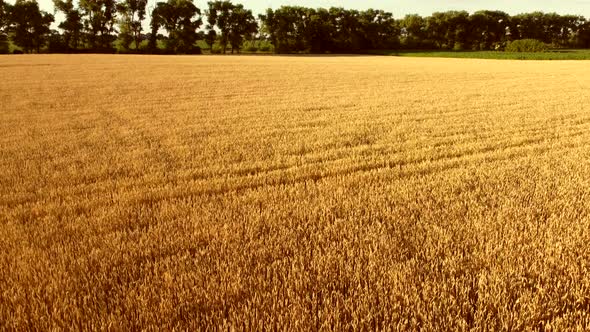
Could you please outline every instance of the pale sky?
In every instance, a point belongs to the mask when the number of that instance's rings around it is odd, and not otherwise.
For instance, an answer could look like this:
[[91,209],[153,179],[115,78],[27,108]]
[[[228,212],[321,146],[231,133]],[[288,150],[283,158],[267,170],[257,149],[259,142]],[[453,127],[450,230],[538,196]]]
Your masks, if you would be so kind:
[[[316,8],[321,7],[341,7],[360,10],[369,8],[382,9],[393,13],[395,18],[401,18],[406,14],[415,13],[426,16],[436,11],[459,10],[466,10],[470,12],[484,9],[505,11],[510,14],[538,11],[549,12],[556,12],[562,14],[577,14],[590,18],[590,0],[471,0],[368,0],[252,0],[234,1],[234,3],[242,3],[247,9],[252,9],[255,15],[264,12],[266,8],[277,8],[283,5],[296,5]],[[41,8],[46,11],[53,12],[53,0],[38,0]],[[197,7],[203,9],[207,8],[207,0],[193,0]],[[167,0],[148,0],[148,8],[152,7],[155,2]],[[57,16],[55,20],[60,21],[61,17]],[[14,0],[8,0],[8,2],[14,3]]]

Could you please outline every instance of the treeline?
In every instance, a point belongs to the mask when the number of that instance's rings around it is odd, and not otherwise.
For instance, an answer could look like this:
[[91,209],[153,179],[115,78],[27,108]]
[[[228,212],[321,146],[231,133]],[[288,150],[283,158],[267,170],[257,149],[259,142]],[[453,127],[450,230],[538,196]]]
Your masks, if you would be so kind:
[[201,53],[198,40],[213,50],[216,46],[221,53],[241,51],[245,41],[270,43],[276,53],[357,53],[370,50],[405,49],[501,50],[512,40],[535,39],[554,47],[575,48],[590,48],[590,22],[581,16],[537,12],[512,16],[500,11],[479,11],[472,14],[465,11],[438,12],[427,17],[408,15],[401,19],[395,19],[392,13],[371,9],[362,11],[339,8],[319,9],[291,6],[284,6],[275,10],[270,9],[256,18],[252,11],[230,1],[210,1],[207,8],[201,10],[190,0],[169,0],[157,3],[150,11],[150,31],[144,31],[143,24],[147,17],[147,0],[77,0],[53,0],[56,12],[62,13],[65,18],[58,26],[59,30],[50,29],[55,16],[40,10],[37,0],[17,0],[13,5],[0,0],[0,53],[8,52],[8,40],[26,52],[115,52],[116,46],[120,52],[187,54]]
[[590,48],[590,23],[583,16],[536,12],[511,16],[501,11],[489,11],[485,10],[470,14],[464,11],[452,11],[440,13],[435,13],[431,16],[424,18],[417,15],[408,15],[400,21],[400,40],[403,46],[409,48],[428,48],[466,50],[491,50],[503,48],[509,41],[525,39],[535,39],[557,48]]
[[229,1],[210,1],[205,12],[195,6],[192,0],[171,0],[156,3],[150,14],[150,31],[146,33],[143,28],[143,23],[146,19],[147,0],[79,0],[76,5],[73,0],[53,0],[56,12],[62,13],[65,18],[58,26],[60,31],[51,30],[50,26],[54,21],[54,15],[40,10],[37,0],[18,0],[12,5],[4,1],[0,0],[0,51],[8,52],[8,39],[25,52],[40,52],[42,47],[47,47],[47,52],[115,52],[115,43],[123,52],[182,54],[200,53],[200,49],[195,43],[200,40],[207,42],[211,48],[214,44],[220,46],[224,53],[230,46],[232,51],[239,51],[246,39],[251,40],[258,38],[259,25],[251,10],[246,9],[240,4],[234,4]]
[[422,17],[418,15],[407,15],[399,20],[394,19],[392,14],[384,11],[371,9],[366,11],[348,10],[340,8],[320,9],[297,7],[282,7],[276,10],[268,9],[265,14],[259,16],[262,24],[261,35],[269,39],[278,53],[302,52],[360,52],[373,49],[436,49],[459,50],[501,50],[512,40],[535,39],[557,48],[590,48],[590,23],[582,16],[537,12],[513,16],[501,11],[479,11],[472,14],[462,11],[437,12],[428,17]]

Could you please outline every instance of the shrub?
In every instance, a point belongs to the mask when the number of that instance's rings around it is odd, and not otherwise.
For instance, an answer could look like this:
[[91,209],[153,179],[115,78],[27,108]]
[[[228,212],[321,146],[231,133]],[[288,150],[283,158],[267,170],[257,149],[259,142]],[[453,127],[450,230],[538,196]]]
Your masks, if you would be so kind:
[[268,45],[264,45],[265,46],[261,46],[259,49],[259,51],[264,52],[269,52],[271,51],[271,47]]
[[212,55],[213,54],[220,54],[222,53],[222,49],[218,47],[212,47],[210,51]]
[[454,44],[453,51],[463,51],[465,49],[465,45],[464,44],[459,42],[455,42]]
[[534,39],[524,39],[520,40],[516,40],[509,43],[506,47],[506,52],[545,52],[548,48],[546,44],[538,40]]
[[258,48],[254,46],[250,46],[246,48],[247,53],[248,52],[250,52],[254,53],[258,51]]

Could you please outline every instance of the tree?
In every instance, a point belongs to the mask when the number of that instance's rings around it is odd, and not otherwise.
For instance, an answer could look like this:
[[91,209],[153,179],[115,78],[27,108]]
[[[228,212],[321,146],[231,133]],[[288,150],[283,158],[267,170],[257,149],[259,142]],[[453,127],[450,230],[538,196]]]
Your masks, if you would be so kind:
[[267,13],[259,16],[265,31],[267,31],[269,38],[275,49],[275,53],[282,53],[299,52],[307,50],[304,41],[306,8],[295,6],[283,6],[275,10],[267,9]]
[[469,38],[470,40],[471,48],[475,50],[487,50],[496,49],[505,44],[512,38],[512,33],[514,29],[511,18],[507,13],[500,11],[494,11],[484,10],[482,11],[477,11],[469,17],[469,24],[471,33]]
[[115,22],[116,22],[116,5],[115,0],[79,0],[79,7],[83,17],[84,28],[86,32],[87,41],[92,49],[108,50],[112,49],[112,42],[116,39],[113,35]]
[[141,35],[142,29],[142,22],[145,18],[146,10],[147,0],[125,0],[117,5],[117,10],[121,16],[119,21],[120,29],[119,37],[124,48],[129,50],[129,46],[133,41],[135,44],[135,49],[138,50],[142,39]]
[[0,34],[6,33],[7,27],[8,29],[9,22],[10,4],[9,4],[3,1],[5,0],[0,0]]
[[380,10],[370,9],[362,12],[345,10],[341,8],[317,9],[298,7],[284,6],[276,10],[268,9],[266,14],[259,16],[263,25],[261,29],[267,34],[277,53],[302,52],[322,53],[329,52],[358,52],[359,50],[396,48],[399,44],[399,26],[391,13]]
[[212,51],[215,42],[217,38],[217,34],[215,30],[214,29],[210,29],[205,36],[205,41],[209,46]]
[[352,53],[360,51],[363,47],[364,37],[360,28],[359,18],[360,14],[358,10],[347,10],[342,8],[332,7],[329,11],[331,23],[332,43],[332,50],[335,52],[352,52]]
[[550,42],[545,33],[546,27],[545,14],[541,12],[534,12],[532,13],[522,14],[514,16],[513,19],[516,24],[516,29],[515,31],[516,35],[516,39],[535,39],[540,40],[546,43]]
[[59,24],[59,28],[63,30],[63,42],[66,48],[71,49],[76,49],[80,42],[83,25],[81,21],[81,15],[78,9],[74,8],[73,0],[54,0],[54,5],[56,10],[61,12],[65,15],[65,20]]
[[449,23],[449,31],[447,31],[447,37],[448,45],[454,50],[463,50],[468,48],[469,38],[469,13],[465,11],[450,11],[446,13],[446,17]]
[[415,14],[408,14],[400,21],[401,29],[400,35],[402,39],[402,43],[404,47],[413,48],[421,48],[427,45],[426,41],[427,37],[426,30],[426,20],[419,15]]
[[312,53],[322,53],[331,52],[334,50],[333,39],[335,34],[335,30],[330,13],[328,10],[322,8],[316,9],[305,9],[304,18],[304,22],[303,37],[306,50]]
[[399,44],[400,29],[396,21],[393,17],[393,14],[382,10],[369,9],[360,13],[359,21],[360,23],[360,28],[364,36],[364,49],[389,49],[396,48]]
[[4,54],[9,52],[8,38],[7,33],[9,23],[9,19],[8,15],[10,10],[10,5],[2,0],[0,0],[0,54]]
[[266,14],[259,14],[258,17],[261,22],[260,31],[263,35],[274,47],[276,53],[282,53],[280,49],[278,49],[278,42],[279,44],[278,35],[278,25],[275,17],[274,12],[271,8],[266,9]]
[[235,5],[229,1],[210,1],[208,4],[209,7],[207,11],[208,29],[213,30],[216,26],[220,32],[219,39],[223,53],[225,54],[229,42],[233,54],[235,49],[239,52],[245,37],[253,34],[257,32],[258,26],[251,10],[247,10],[240,4]]
[[573,15],[566,15],[560,16],[555,14],[554,20],[553,25],[554,24],[552,39],[553,44],[557,46],[564,47],[577,47],[577,37],[579,33],[581,27],[585,22],[585,18],[581,16]]
[[[201,18],[193,19],[202,12],[195,6],[191,0],[169,0],[166,2],[158,2],[152,13],[151,27],[153,39],[157,35],[159,29],[163,28],[167,31],[168,35],[166,42],[166,47],[167,51],[177,53],[191,53],[195,49],[194,44],[198,38],[197,29],[201,26],[202,22]],[[151,44],[154,45],[155,41],[152,39]]]
[[436,12],[426,19],[426,28],[429,40],[435,44],[438,48],[449,49],[464,49],[468,41],[469,21],[469,14],[464,11],[449,11],[447,12]]
[[230,20],[231,13],[233,9],[233,4],[229,1],[209,1],[208,4],[208,9],[206,12],[209,31],[214,30],[216,26],[220,30],[219,41],[223,52],[225,55],[228,42],[229,42]]
[[231,13],[230,20],[229,41],[232,48],[232,55],[235,49],[239,53],[242,45],[245,39],[252,36],[256,33],[258,29],[258,25],[253,15],[251,10],[246,10],[241,4],[235,6]]
[[46,38],[50,32],[50,25],[54,20],[53,15],[40,10],[36,0],[17,0],[15,4],[11,7],[9,18],[11,23],[12,41],[18,46],[28,53],[33,51],[40,52],[40,48],[47,42]]
[[585,20],[582,23],[581,21],[579,27],[578,25],[578,30],[576,34],[576,47],[589,48],[590,48],[590,22],[589,22]]

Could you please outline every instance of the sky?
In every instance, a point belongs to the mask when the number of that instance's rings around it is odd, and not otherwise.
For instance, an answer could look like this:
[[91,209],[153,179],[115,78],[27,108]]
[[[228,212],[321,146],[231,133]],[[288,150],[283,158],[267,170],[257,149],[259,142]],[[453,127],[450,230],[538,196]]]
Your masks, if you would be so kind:
[[[537,11],[550,12],[556,12],[560,14],[576,14],[590,18],[590,0],[445,0],[337,0],[234,0],[233,3],[241,3],[256,14],[264,12],[266,8],[277,8],[283,5],[296,5],[316,8],[321,7],[343,7],[349,9],[357,9],[361,10],[370,8],[386,10],[393,13],[395,18],[401,18],[407,14],[418,14],[427,16],[437,11],[458,10],[466,10],[470,12],[484,9],[505,11],[510,14],[514,14]],[[53,0],[38,0],[42,10],[53,13]],[[207,0],[194,0],[195,5],[202,9],[207,8]],[[148,9],[154,5],[156,1],[166,1],[164,0],[148,0]],[[61,20],[61,16],[57,16],[56,21]],[[14,0],[8,0],[8,2],[14,3]]]

